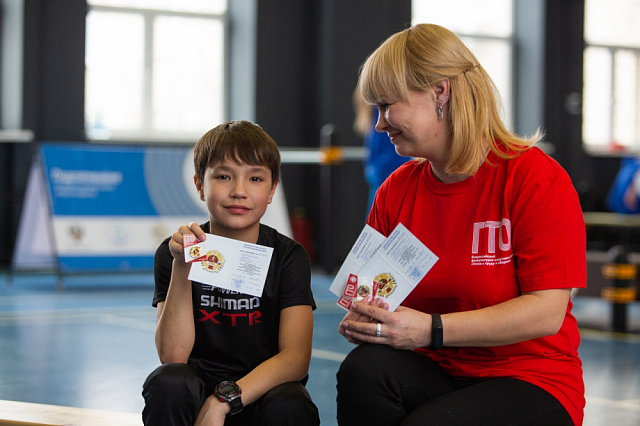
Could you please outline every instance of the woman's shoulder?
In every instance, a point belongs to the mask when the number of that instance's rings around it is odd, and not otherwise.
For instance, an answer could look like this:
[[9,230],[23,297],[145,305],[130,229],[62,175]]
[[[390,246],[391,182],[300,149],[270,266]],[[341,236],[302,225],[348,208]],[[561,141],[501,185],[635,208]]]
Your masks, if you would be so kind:
[[543,180],[560,178],[563,179],[568,178],[568,174],[560,164],[552,157],[537,146],[533,146],[511,159],[507,160],[508,167],[515,175],[539,181]]

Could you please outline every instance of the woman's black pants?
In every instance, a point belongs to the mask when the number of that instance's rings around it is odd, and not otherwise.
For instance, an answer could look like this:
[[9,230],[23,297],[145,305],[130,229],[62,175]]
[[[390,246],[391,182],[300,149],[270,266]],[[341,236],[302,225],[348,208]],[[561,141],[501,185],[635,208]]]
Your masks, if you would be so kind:
[[337,375],[337,416],[339,426],[363,425],[372,426],[419,426],[436,425],[440,426],[469,425],[568,426],[573,424],[568,413],[556,398],[538,386],[514,378],[499,378],[484,380],[460,380],[450,376],[428,357],[413,351],[397,350],[384,345],[364,344],[355,348],[344,360]]

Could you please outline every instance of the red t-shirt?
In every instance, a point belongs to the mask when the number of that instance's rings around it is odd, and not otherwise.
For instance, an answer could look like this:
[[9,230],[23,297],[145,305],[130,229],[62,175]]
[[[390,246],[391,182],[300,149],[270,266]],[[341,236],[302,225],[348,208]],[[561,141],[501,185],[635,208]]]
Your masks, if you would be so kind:
[[[412,161],[402,166],[387,179],[378,192],[367,222],[387,237],[398,223],[402,223],[440,258],[435,265],[407,298],[402,305],[425,312],[447,313],[473,310],[498,304],[528,291],[563,288],[582,288],[586,286],[586,238],[583,217],[576,192],[567,174],[558,163],[537,148],[531,148],[512,160],[504,160],[491,153],[476,175],[458,183],[446,184],[435,179],[428,162]],[[555,335],[498,347],[455,347],[433,352],[424,347],[417,350],[432,358],[453,376],[477,378],[510,377],[521,379],[539,386],[555,396],[568,411],[576,425],[582,424],[585,401],[581,361],[578,356],[580,334],[569,303],[563,325]]]

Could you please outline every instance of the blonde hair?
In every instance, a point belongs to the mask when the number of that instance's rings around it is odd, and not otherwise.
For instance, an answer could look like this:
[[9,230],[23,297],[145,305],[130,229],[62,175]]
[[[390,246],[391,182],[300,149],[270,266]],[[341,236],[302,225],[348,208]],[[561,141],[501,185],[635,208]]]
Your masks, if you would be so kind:
[[452,135],[451,158],[445,169],[449,173],[475,174],[487,155],[486,145],[501,158],[513,158],[543,137],[539,129],[531,138],[519,137],[507,129],[501,118],[502,109],[500,96],[494,83],[472,53],[453,32],[435,24],[419,24],[390,36],[369,56],[361,68],[358,84],[358,90],[366,101],[373,104],[382,103],[381,95],[399,100],[406,100],[409,91],[426,91],[433,84],[446,79],[450,84],[450,93],[448,121]]

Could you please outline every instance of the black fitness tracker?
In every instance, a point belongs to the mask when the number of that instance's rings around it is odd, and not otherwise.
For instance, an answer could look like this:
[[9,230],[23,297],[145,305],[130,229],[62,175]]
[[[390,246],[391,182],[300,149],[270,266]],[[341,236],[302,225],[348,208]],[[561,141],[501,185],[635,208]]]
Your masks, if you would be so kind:
[[233,381],[223,381],[218,384],[215,388],[214,394],[221,402],[225,402],[229,403],[231,410],[229,415],[235,415],[243,410],[243,405],[242,401],[241,396],[242,391],[239,385]]
[[439,314],[433,313],[431,314],[432,320],[432,328],[431,343],[429,348],[433,350],[438,350],[443,348],[443,327],[441,318]]

